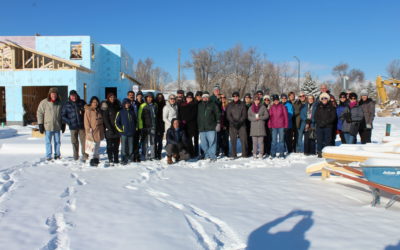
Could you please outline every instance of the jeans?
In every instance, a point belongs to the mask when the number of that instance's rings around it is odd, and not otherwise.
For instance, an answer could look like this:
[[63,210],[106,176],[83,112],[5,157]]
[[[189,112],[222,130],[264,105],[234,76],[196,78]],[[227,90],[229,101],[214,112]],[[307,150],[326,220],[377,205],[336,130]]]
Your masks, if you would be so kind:
[[356,142],[356,137],[347,132],[344,132],[344,137],[347,145],[348,144],[355,144]]
[[208,158],[212,159],[216,159],[216,131],[207,131],[205,132],[200,132],[200,138],[201,142],[200,145],[205,154],[205,157]]
[[61,143],[60,138],[60,131],[45,131],[46,152],[46,157],[51,159],[52,155],[52,140],[54,140],[54,157],[59,157],[60,155],[60,147]]
[[304,131],[304,127],[301,127],[301,128],[297,130],[298,135],[297,137],[296,152],[303,152],[303,139]]
[[156,134],[151,132],[151,130],[147,129],[142,129],[142,140],[143,138],[142,145],[142,156],[143,156],[145,160],[153,160],[155,157],[155,140]]
[[316,131],[317,137],[317,152],[320,153],[321,153],[323,148],[326,146],[332,145],[331,144],[332,132],[332,128],[328,127],[324,128],[317,127]]
[[315,139],[310,139],[309,137],[310,133],[311,132],[308,131],[304,132],[304,154],[307,155],[315,155]]
[[282,157],[284,154],[285,147],[284,144],[284,128],[272,128],[272,137],[271,152],[271,156],[274,157],[275,157],[278,152]]
[[134,136],[127,136],[121,135],[121,160],[124,161],[128,161],[128,159],[133,157],[133,153],[134,151],[133,146]]

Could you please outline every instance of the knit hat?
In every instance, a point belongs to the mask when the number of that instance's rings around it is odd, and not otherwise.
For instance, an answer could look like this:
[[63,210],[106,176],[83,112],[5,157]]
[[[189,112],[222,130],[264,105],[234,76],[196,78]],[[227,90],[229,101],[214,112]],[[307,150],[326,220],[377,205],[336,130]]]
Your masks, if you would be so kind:
[[78,97],[78,94],[76,90],[71,90],[69,93],[70,97],[72,95],[77,95]]
[[270,96],[269,95],[265,95],[263,98],[265,101],[266,99],[270,100]]
[[193,92],[187,92],[186,97],[189,97],[193,98],[194,97]]
[[353,92],[349,94],[349,99],[355,98],[356,100],[358,98],[357,94]]
[[142,96],[143,96],[143,92],[142,91],[138,91],[136,95],[137,96],[141,95]]
[[244,97],[247,98],[245,97],[251,98],[251,94],[250,93],[246,93]]
[[237,96],[239,97],[240,95],[238,91],[234,91],[232,94],[232,97]]
[[202,96],[203,94],[203,92],[201,91],[196,91],[195,97],[196,96],[197,97],[198,96]]
[[319,99],[321,102],[323,98],[328,98],[326,99],[330,100],[330,95],[326,93],[322,93],[319,97]]
[[368,91],[366,89],[362,89],[364,90],[361,90],[360,95],[361,96],[368,96]]
[[145,97],[148,98],[146,97],[150,97],[154,98],[153,93],[151,92],[147,92]]
[[273,96],[272,94],[272,99],[273,101],[278,100],[279,101],[280,100],[279,95],[275,94]]
[[282,98],[286,98],[287,99],[288,98],[286,94],[282,93],[280,97]]
[[256,92],[257,96],[259,94],[263,95],[263,91],[259,90],[257,91]]
[[184,95],[184,91],[183,90],[179,90],[178,89],[177,94],[181,94]]
[[55,87],[51,87],[49,90],[48,94],[54,93],[58,94],[58,89]]
[[206,91],[202,94],[202,98],[209,98],[210,97],[209,92]]
[[127,98],[124,98],[122,102],[122,106],[125,106],[125,104],[129,103],[130,105],[131,101]]
[[217,90],[215,89],[220,90],[220,88],[219,84],[216,84],[213,89],[213,90]]

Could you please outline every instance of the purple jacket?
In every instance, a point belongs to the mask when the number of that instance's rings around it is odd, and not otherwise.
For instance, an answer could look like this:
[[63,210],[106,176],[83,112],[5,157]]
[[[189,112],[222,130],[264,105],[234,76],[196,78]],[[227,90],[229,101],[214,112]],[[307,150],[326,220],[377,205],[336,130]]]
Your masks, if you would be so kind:
[[273,104],[270,109],[269,112],[270,118],[269,116],[268,127],[271,128],[288,128],[288,114],[287,110],[283,104],[279,103],[278,105]]

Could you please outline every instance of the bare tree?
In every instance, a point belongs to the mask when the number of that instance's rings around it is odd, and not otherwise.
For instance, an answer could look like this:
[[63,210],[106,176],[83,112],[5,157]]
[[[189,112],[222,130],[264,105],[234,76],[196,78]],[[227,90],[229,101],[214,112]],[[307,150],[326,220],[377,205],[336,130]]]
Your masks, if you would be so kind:
[[[387,72],[391,78],[400,79],[400,60],[398,59],[394,59],[396,60],[391,61],[387,67]],[[394,100],[399,100],[400,98],[400,89],[392,89],[388,91],[389,93],[389,97]]]
[[139,60],[136,66],[135,73],[136,78],[143,84],[142,88],[147,89],[151,89],[160,90],[162,89],[164,84],[171,80],[171,78],[170,74],[159,67],[152,67],[154,66],[154,62],[151,58],[147,58],[145,61]]

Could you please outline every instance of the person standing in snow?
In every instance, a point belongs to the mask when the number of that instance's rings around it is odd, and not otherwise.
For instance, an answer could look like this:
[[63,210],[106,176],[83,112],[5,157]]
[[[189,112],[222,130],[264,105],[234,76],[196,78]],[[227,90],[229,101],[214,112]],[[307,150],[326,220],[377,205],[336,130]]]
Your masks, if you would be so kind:
[[371,138],[373,126],[373,122],[375,115],[375,103],[372,99],[368,97],[368,91],[364,89],[360,92],[361,99],[359,102],[359,104],[363,110],[364,118],[360,124],[359,133],[361,140],[361,144],[371,143]]
[[147,160],[154,160],[156,156],[155,153],[155,140],[157,125],[157,115],[158,111],[157,106],[153,101],[153,95],[150,91],[146,96],[145,101],[140,107],[138,113],[139,129],[143,130],[142,131],[142,136],[143,140],[142,147],[142,156]]
[[316,154],[315,143],[316,138],[315,125],[315,121],[314,119],[316,107],[315,99],[313,95],[308,95],[307,98],[307,102],[302,108],[300,112],[301,122],[300,130],[301,129],[303,129],[304,133],[304,153],[306,156],[310,155],[314,155]]
[[102,113],[99,108],[99,99],[94,95],[90,100],[89,105],[85,105],[84,123],[86,138],[86,146],[91,145],[91,151],[92,158],[90,161],[90,166],[97,166],[99,163],[99,153],[100,143],[104,138],[104,131],[103,118]]
[[65,129],[65,125],[62,120],[62,116],[61,114],[62,108],[62,104],[58,92],[57,88],[52,87],[49,90],[47,98],[41,101],[38,107],[37,113],[37,117],[39,128],[41,134],[45,133],[46,145],[46,157],[47,161],[52,160],[52,140],[54,140],[54,159],[60,159],[61,156],[60,149],[61,144],[60,133],[61,130],[64,134]]
[[344,144],[346,143],[343,131],[342,130],[343,123],[343,119],[339,119],[344,111],[348,104],[347,94],[345,92],[341,92],[339,96],[339,103],[336,108],[337,122],[337,130],[341,140],[341,143]]
[[285,145],[287,153],[289,154],[293,152],[295,148],[294,131],[293,126],[293,122],[294,108],[291,102],[288,101],[288,98],[286,94],[281,94],[281,100],[282,104],[286,107],[288,115],[288,128],[286,128],[284,133],[285,141]]
[[197,104],[194,100],[193,92],[187,92],[186,97],[186,102],[182,103],[178,108],[178,118],[182,125],[181,127],[185,132],[188,139],[188,150],[192,158],[193,157],[197,157],[199,153],[199,135],[197,121]]
[[357,95],[354,93],[350,93],[349,96],[349,101],[348,105],[344,110],[339,119],[343,120],[343,123],[342,130],[344,134],[345,140],[347,144],[355,144],[357,133],[358,135],[359,128],[361,123],[364,118],[364,115],[363,110],[358,104],[357,99]]
[[165,121],[163,119],[163,110],[166,105],[166,102],[163,94],[159,92],[156,96],[155,103],[157,106],[157,123],[156,130],[155,145],[156,159],[161,161],[161,157],[163,145],[164,132],[166,131],[165,125]]
[[303,140],[304,126],[302,129],[301,125],[301,121],[300,112],[303,107],[306,103],[306,97],[304,92],[300,92],[298,96],[298,99],[293,103],[294,109],[294,123],[297,130],[296,153],[297,152],[303,152]]
[[288,113],[286,107],[280,102],[278,94],[272,96],[273,101],[273,105],[271,107],[269,111],[269,115],[270,115],[268,124],[271,129],[272,127],[272,138],[271,153],[270,158],[275,158],[277,153],[279,158],[284,158],[284,132],[285,128],[288,128]]
[[[139,154],[140,146],[140,132],[138,129],[138,123],[136,123],[136,132],[134,136],[133,143],[133,162],[140,162],[140,152]],[[131,109],[133,109],[135,114],[136,122],[138,118],[139,117],[137,117],[140,104],[136,101],[135,96],[135,92],[133,91],[128,91],[127,96],[131,104]]]
[[253,141],[253,158],[262,158],[264,154],[264,138],[266,135],[265,119],[266,120],[270,117],[267,109],[261,102],[259,96],[255,96],[253,99],[254,101],[251,107],[248,111],[248,118],[251,123],[250,135]]
[[[248,119],[246,115],[245,125],[246,124],[247,143],[247,146],[246,157],[252,154],[252,150],[253,146],[252,143],[252,139],[250,135],[251,122]],[[252,104],[252,97],[250,93],[246,93],[244,97],[244,102],[248,113],[248,111]],[[243,155],[243,152],[242,153]]]
[[136,131],[136,116],[134,111],[131,107],[131,103],[129,99],[125,98],[122,103],[122,108],[116,115],[115,122],[115,126],[121,136],[121,161],[123,165],[127,164],[129,160],[133,160],[132,155],[133,157],[133,143]]
[[167,130],[166,137],[167,143],[166,147],[167,157],[167,161],[168,165],[173,163],[172,158],[175,158],[176,163],[180,160],[187,160],[191,157],[190,156],[186,149],[187,147],[187,138],[184,130],[180,128],[180,123],[178,119],[174,118],[171,121],[171,127]]
[[226,157],[229,156],[229,123],[227,119],[227,112],[228,102],[226,96],[222,93],[220,97],[221,102],[220,109],[220,121],[221,127],[220,132],[217,133],[217,147],[216,154],[218,157],[221,153],[221,155]]
[[168,101],[166,104],[163,108],[163,115],[162,115],[165,126],[165,131],[169,129],[171,126],[172,119],[177,118],[178,114],[178,107],[176,101],[176,96],[172,94],[168,96]]
[[101,108],[105,130],[105,135],[107,146],[107,153],[110,166],[111,165],[119,163],[119,153],[120,139],[120,135],[115,125],[115,121],[117,114],[121,108],[120,102],[116,97],[114,93],[108,93],[106,101],[101,102]]
[[[266,156],[270,155],[271,151],[272,135],[272,131],[269,127],[268,125],[269,117],[268,117],[265,122],[265,127],[266,135],[264,138],[264,150],[265,156]],[[265,95],[263,99],[264,99],[264,103],[263,104],[269,113],[269,110],[271,106],[271,99],[269,95]]]
[[71,90],[69,96],[69,100],[63,105],[61,113],[62,119],[64,123],[68,124],[70,130],[71,138],[71,142],[73,149],[73,154],[74,160],[79,160],[79,140],[81,144],[82,161],[88,160],[88,156],[85,152],[85,134],[83,116],[84,118],[84,109],[86,102],[80,98],[75,90]]
[[316,126],[317,142],[317,153],[319,158],[322,158],[322,149],[326,146],[330,145],[332,136],[332,128],[336,121],[336,111],[335,107],[331,103],[329,94],[325,93],[322,93],[319,98],[320,102],[317,105],[314,118]]
[[238,136],[241,142],[242,152],[242,157],[248,157],[248,137],[246,124],[248,109],[244,102],[240,101],[239,92],[236,91],[232,93],[233,101],[229,104],[226,112],[226,116],[228,121],[230,125],[229,128],[229,132],[231,144],[231,157],[236,158],[237,154],[236,149]]
[[219,109],[215,103],[209,100],[210,96],[208,92],[204,92],[202,97],[202,101],[198,105],[198,114],[197,118],[199,133],[200,133],[201,147],[203,150],[206,158],[209,158],[211,162],[216,161],[216,133],[220,131],[220,113]]

